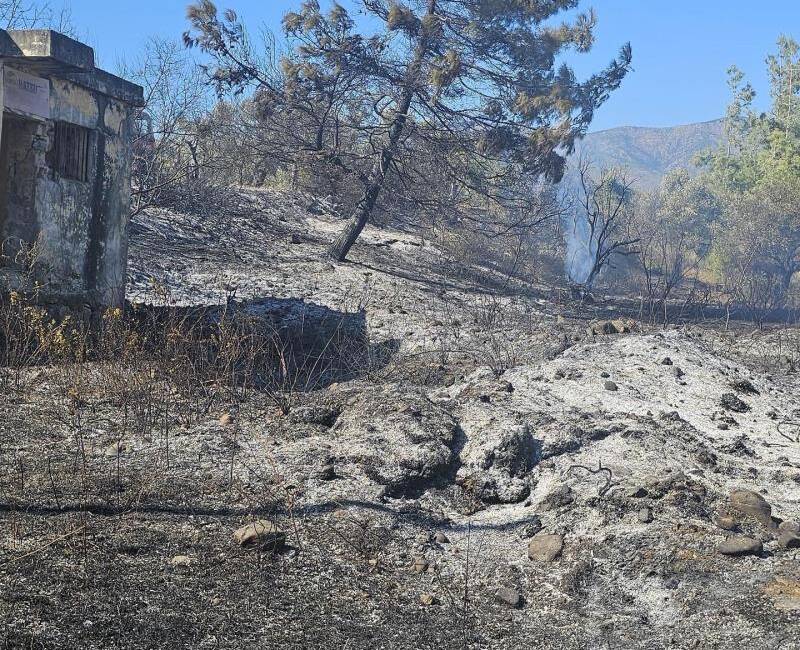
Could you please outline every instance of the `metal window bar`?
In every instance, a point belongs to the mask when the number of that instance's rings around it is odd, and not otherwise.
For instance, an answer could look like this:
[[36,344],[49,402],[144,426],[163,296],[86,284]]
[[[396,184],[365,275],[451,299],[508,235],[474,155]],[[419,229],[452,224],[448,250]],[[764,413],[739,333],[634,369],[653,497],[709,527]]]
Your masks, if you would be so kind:
[[64,122],[57,122],[55,126],[55,139],[53,151],[54,168],[60,176],[84,182],[88,181],[89,145],[89,129],[76,125]]

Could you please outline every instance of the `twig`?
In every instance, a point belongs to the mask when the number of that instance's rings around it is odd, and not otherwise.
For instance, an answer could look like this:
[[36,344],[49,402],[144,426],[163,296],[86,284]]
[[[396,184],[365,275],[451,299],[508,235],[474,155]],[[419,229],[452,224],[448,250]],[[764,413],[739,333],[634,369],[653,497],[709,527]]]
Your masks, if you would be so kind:
[[65,534],[58,537],[44,545],[34,550],[17,557],[9,559],[0,566],[4,567],[10,564],[17,562],[26,558],[42,552],[51,546],[70,537],[83,531],[87,528],[87,524],[85,524]]

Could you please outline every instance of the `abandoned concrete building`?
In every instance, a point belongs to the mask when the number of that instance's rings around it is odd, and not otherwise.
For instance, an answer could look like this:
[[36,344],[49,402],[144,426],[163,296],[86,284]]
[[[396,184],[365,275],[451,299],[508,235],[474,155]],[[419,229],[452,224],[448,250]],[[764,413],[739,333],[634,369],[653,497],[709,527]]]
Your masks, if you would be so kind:
[[143,105],[143,88],[95,67],[93,49],[51,30],[0,31],[0,104],[3,108],[0,135],[0,292],[35,286],[41,302],[77,309],[122,305],[124,299],[127,256],[127,228],[129,215],[132,137],[134,109]]

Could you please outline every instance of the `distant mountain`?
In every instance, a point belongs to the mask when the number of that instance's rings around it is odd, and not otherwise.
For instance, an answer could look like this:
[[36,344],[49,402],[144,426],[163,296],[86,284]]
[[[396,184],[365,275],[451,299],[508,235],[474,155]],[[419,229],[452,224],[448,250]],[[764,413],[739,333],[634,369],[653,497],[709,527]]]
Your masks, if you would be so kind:
[[575,153],[569,161],[573,167],[581,155],[589,157],[597,167],[622,167],[628,169],[640,188],[647,189],[657,186],[662,177],[671,169],[685,167],[694,170],[692,159],[698,152],[717,147],[723,140],[723,120],[705,122],[665,128],[631,127],[620,127],[588,134],[585,138],[577,143]]

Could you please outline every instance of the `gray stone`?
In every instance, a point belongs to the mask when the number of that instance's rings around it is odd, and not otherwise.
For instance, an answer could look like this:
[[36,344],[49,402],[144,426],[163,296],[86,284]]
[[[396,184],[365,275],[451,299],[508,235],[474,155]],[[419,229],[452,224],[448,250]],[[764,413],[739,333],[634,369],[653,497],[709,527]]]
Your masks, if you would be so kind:
[[644,507],[638,511],[637,516],[638,521],[642,523],[649,523],[653,521],[653,517],[652,510],[648,507]]
[[551,562],[560,556],[563,549],[563,536],[554,534],[538,534],[530,540],[528,547],[528,557],[532,560],[540,562]]
[[618,386],[614,381],[608,380],[604,382],[604,388],[605,390],[614,392],[618,391]]
[[722,529],[727,531],[731,531],[735,529],[737,525],[736,520],[732,517],[728,515],[716,515],[712,518],[712,522],[718,527]]
[[773,523],[771,517],[771,506],[767,502],[759,493],[749,490],[735,490],[731,492],[729,499],[731,508],[738,512],[752,517],[767,527],[772,527]]
[[445,534],[441,532],[437,532],[434,537],[434,540],[439,544],[446,544],[450,543],[450,542],[449,538]]
[[428,570],[429,564],[427,560],[424,556],[416,556],[413,561],[411,567],[412,571],[416,573],[423,573]]
[[790,531],[784,531],[779,534],[778,539],[778,545],[784,549],[789,549],[800,548],[800,534]]
[[763,547],[762,542],[748,537],[740,536],[735,537],[730,537],[721,544],[718,549],[721,554],[732,556],[757,555],[761,554]]
[[514,609],[519,609],[522,605],[522,597],[516,590],[508,587],[502,587],[497,591],[496,596],[499,601]]
[[575,498],[573,490],[568,485],[560,485],[548,494],[543,500],[539,507],[540,511],[544,512],[563,507],[573,503]]

